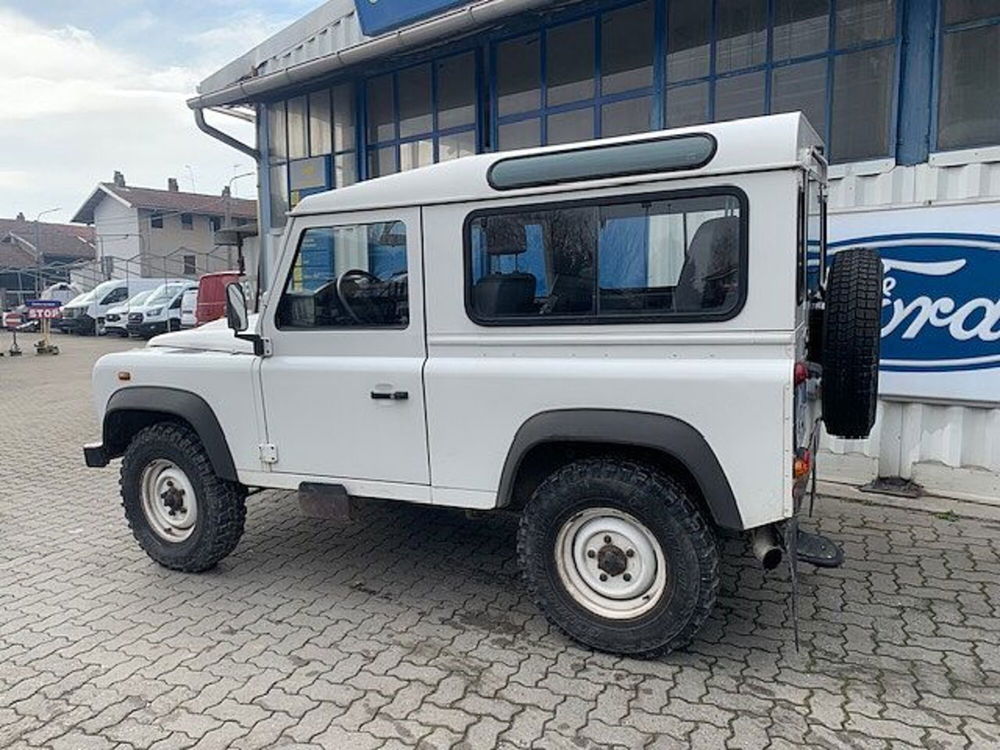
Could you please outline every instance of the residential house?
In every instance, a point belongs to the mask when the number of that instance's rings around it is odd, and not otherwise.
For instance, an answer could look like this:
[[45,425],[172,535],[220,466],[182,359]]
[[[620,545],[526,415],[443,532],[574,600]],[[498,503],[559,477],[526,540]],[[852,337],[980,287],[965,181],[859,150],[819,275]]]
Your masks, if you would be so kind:
[[115,172],[113,182],[100,182],[74,217],[74,221],[94,225],[98,252],[102,260],[105,274],[110,277],[123,277],[127,275],[185,277],[193,278],[203,273],[234,268],[237,263],[235,247],[217,244],[214,234],[225,226],[252,224],[256,219],[256,201],[231,197],[228,187],[216,195],[180,191],[176,178],[167,179],[167,190],[127,185],[123,173]]
[[92,227],[76,224],[67,224],[31,221],[20,212],[15,219],[0,219],[0,307],[16,305],[33,296],[44,287],[59,281],[69,281],[73,270],[95,260],[94,231]]

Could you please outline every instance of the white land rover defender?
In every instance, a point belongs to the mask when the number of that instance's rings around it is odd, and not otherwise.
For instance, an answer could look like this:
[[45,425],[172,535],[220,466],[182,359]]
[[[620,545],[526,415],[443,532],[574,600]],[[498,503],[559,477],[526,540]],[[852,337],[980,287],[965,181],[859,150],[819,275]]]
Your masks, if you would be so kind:
[[312,503],[343,511],[358,496],[473,509],[504,509],[520,513],[518,553],[527,587],[550,621],[587,646],[622,654],[657,655],[686,644],[710,614],[720,582],[718,530],[746,531],[765,567],[787,557],[835,566],[843,556],[831,541],[797,532],[796,513],[809,493],[820,419],[834,436],[863,437],[871,430],[876,402],[882,270],[875,252],[854,248],[825,259],[825,162],[820,139],[801,114],[793,113],[585,143],[473,156],[305,198],[290,215],[273,286],[257,316],[249,315],[241,287],[229,287],[228,324],[158,336],[143,350],[110,354],[97,362],[92,383],[104,440],[84,448],[88,466],[103,466],[120,456],[124,512],[138,542],[153,559],[171,569],[194,572],[210,568],[234,549],[243,531],[247,488],[291,488]]

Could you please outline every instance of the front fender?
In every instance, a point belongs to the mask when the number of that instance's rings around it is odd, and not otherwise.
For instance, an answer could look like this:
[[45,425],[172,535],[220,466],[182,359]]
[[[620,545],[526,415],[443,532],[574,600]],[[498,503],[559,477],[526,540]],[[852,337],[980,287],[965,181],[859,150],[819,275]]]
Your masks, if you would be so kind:
[[217,476],[230,481],[237,481],[237,474],[234,461],[225,435],[215,414],[207,402],[199,396],[191,392],[173,388],[157,386],[134,386],[117,390],[111,396],[106,407],[103,422],[103,444],[104,454],[108,459],[122,456],[134,434],[144,427],[164,417],[182,420],[190,425],[198,435],[208,455]]

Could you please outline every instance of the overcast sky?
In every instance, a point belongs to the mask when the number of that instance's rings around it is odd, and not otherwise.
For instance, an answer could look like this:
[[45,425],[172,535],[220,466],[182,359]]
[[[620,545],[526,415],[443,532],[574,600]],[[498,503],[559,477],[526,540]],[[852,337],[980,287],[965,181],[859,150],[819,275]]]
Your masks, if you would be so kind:
[[[45,209],[59,207],[60,211],[44,216],[44,221],[68,221],[99,181],[109,181],[117,168],[131,185],[165,188],[168,177],[177,177],[182,190],[217,193],[236,174],[253,171],[252,161],[198,131],[186,103],[200,80],[323,2],[320,0],[31,0],[0,0],[0,181],[0,217],[10,218],[22,210],[30,220]],[[209,113],[210,120],[252,143],[251,126]],[[241,197],[254,197],[254,178],[234,181],[234,192]]]

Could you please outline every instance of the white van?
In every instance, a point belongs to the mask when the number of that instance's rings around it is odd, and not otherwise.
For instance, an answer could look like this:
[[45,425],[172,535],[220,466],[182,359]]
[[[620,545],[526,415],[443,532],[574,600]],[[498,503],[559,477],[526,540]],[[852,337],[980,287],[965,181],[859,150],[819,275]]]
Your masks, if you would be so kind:
[[197,327],[197,308],[199,288],[193,288],[184,292],[181,299],[180,327],[183,329],[190,329]]
[[145,338],[149,338],[158,334],[180,329],[181,315],[181,301],[184,293],[192,289],[197,290],[197,282],[187,281],[169,281],[153,290],[142,306],[130,311],[127,320],[127,334]]
[[109,335],[113,333],[123,337],[128,337],[127,322],[129,313],[140,308],[155,290],[146,290],[131,297],[125,304],[110,308],[105,315],[104,333]]
[[158,278],[131,278],[108,280],[98,285],[87,295],[75,299],[63,307],[61,329],[88,335],[93,335],[103,333],[106,313],[113,307],[121,304],[139,292],[155,289],[165,283],[181,281],[179,280]]

